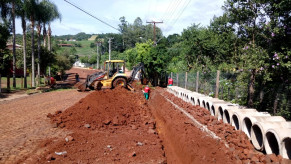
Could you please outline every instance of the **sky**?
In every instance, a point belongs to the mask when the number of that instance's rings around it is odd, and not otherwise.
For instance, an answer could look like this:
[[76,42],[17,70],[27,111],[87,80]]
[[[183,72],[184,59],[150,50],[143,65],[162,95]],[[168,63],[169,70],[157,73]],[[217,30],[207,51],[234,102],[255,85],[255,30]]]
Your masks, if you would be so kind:
[[[120,24],[119,18],[123,16],[126,18],[126,21],[132,24],[137,17],[141,18],[144,25],[148,22],[155,21],[164,22],[162,23],[156,24],[160,29],[161,27],[164,37],[175,33],[180,34],[185,29],[195,23],[203,26],[207,26],[214,15],[219,16],[223,15],[222,5],[224,4],[224,0],[102,0],[67,0],[88,12],[103,21],[118,29],[118,24]],[[111,33],[119,33],[117,30],[91,17],[68,3],[64,0],[50,0],[57,5],[62,16],[62,20],[56,20],[51,24],[52,30],[52,35],[59,35],[76,34],[80,32],[84,32],[88,34]],[[16,33],[20,33],[22,32],[20,19],[17,19],[16,24]]]

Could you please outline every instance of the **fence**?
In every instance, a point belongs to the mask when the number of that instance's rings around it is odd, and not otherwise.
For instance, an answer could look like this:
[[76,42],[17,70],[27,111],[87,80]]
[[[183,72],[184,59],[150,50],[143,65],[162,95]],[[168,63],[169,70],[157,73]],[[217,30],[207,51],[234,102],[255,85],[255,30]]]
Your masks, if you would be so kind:
[[[171,73],[170,76],[172,77],[174,85],[204,94],[209,96],[218,98],[223,100],[242,105],[247,105],[248,91],[248,79],[243,79],[239,78],[240,73],[232,73],[217,71],[215,72],[187,72]],[[267,111],[274,114],[283,116],[288,119],[291,119],[291,87],[290,83],[286,84],[280,84],[275,87],[270,87],[271,85],[266,86],[262,87],[257,84],[255,89],[254,106],[257,110],[262,111]]]

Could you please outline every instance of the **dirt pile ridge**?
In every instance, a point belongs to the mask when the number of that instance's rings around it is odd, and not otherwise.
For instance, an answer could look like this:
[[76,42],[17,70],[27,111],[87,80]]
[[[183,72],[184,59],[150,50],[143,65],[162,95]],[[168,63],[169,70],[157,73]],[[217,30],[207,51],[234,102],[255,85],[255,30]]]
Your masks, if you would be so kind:
[[166,159],[164,155],[163,147],[155,129],[155,122],[147,106],[147,103],[144,99],[141,94],[133,93],[123,88],[117,88],[113,90],[108,89],[94,92],[82,99],[77,103],[63,112],[58,112],[48,115],[55,127],[68,129],[73,133],[62,139],[49,139],[43,142],[40,146],[48,151],[37,158],[32,157],[26,161],[41,163],[49,161],[53,163],[130,163],[134,162],[141,163],[166,163]]

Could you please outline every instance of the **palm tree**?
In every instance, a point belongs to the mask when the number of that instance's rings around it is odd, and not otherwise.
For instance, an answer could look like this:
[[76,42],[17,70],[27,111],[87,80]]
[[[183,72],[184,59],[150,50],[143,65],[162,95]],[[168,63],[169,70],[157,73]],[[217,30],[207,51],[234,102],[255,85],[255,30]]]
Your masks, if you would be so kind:
[[47,0],[45,0],[49,3],[47,3],[49,8],[50,8],[50,12],[48,22],[47,20],[48,25],[48,29],[47,33],[48,37],[48,50],[51,51],[51,33],[52,35],[51,27],[50,25],[52,24],[50,23],[57,19],[60,19],[61,21],[61,16],[60,12],[59,12],[57,7],[54,3],[50,2]]
[[25,0],[18,0],[16,4],[16,16],[21,18],[21,23],[23,34],[23,67],[24,75],[23,73],[24,81],[24,88],[27,88],[27,73],[26,75],[27,68],[26,55],[27,57],[26,50],[26,27],[27,11],[27,1]]
[[16,31],[15,26],[15,2],[16,1],[12,0],[12,8],[11,12],[13,13],[11,13],[12,19],[12,30],[13,36],[12,34],[13,44],[13,52],[12,50],[13,54],[13,87],[16,88],[16,78],[15,74],[16,68],[16,52],[15,43],[16,45],[15,40],[15,29]]
[[38,49],[37,53],[38,51],[38,56],[37,69],[38,85],[40,85],[40,59],[41,61],[40,56],[41,42],[40,44],[41,30],[42,26],[41,25],[43,21],[44,17],[46,11],[43,10],[45,9],[43,5],[42,4],[44,3],[39,3],[38,5],[37,16],[36,14],[37,28],[37,34],[38,38],[37,39]]
[[31,50],[32,55],[31,53],[32,59],[32,68],[31,72],[32,80],[32,87],[35,87],[35,65],[34,42],[34,34],[35,22],[37,7],[38,6],[37,3],[39,1],[33,0],[26,0],[26,9],[29,20],[30,18],[31,24],[31,44],[32,48],[31,46],[32,52]]
[[[48,38],[48,50],[51,51],[51,28],[50,23],[54,21],[56,19],[60,19],[61,21],[61,15],[56,5],[48,0],[43,0],[43,2],[47,8],[48,10],[47,14],[48,18],[45,23],[44,21],[43,24],[43,29],[44,45],[45,48],[46,44],[46,35]],[[44,25],[48,24],[48,29],[46,32],[46,26]],[[49,68],[49,77],[50,75],[50,66]]]

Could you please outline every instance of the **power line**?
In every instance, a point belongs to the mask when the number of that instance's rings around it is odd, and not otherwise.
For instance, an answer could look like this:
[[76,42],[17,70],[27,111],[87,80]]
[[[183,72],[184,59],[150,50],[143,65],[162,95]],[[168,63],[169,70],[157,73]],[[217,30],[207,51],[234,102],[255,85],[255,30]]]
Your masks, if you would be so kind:
[[78,9],[90,16],[105,24],[110,27],[120,32],[120,30],[109,24],[102,20],[91,14],[83,9],[82,9],[76,5],[66,0],[63,0],[66,2]]
[[174,16],[177,9],[179,5],[180,6],[182,0],[179,0],[175,1],[172,8],[170,8],[169,13],[169,14],[164,13],[166,14],[166,18],[165,16],[164,19],[168,19],[170,21],[173,16],[173,14]]
[[177,18],[173,24],[173,27],[177,21],[183,13],[188,6],[190,4],[191,0],[189,0],[187,4],[183,9],[182,12],[181,11]]

